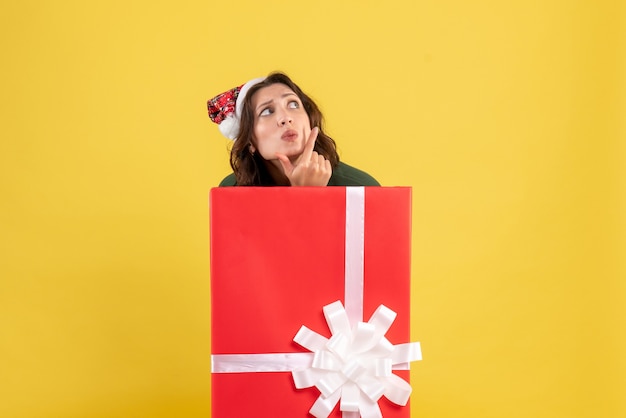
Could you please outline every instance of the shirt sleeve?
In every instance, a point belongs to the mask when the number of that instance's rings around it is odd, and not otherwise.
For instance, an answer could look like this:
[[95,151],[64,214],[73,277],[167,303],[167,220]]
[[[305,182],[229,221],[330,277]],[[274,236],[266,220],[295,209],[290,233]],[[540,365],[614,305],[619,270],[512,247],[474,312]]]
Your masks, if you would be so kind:
[[328,184],[328,186],[380,186],[380,184],[374,177],[363,171],[342,162],[340,162],[333,172]]
[[234,173],[232,173],[227,176],[219,183],[219,187],[225,187],[236,186],[236,178]]

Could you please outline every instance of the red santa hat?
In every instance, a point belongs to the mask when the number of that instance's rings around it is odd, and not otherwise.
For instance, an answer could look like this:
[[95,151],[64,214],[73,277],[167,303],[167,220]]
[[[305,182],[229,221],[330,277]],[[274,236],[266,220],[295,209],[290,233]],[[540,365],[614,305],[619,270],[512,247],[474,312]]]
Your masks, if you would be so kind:
[[253,79],[242,85],[229,90],[207,101],[208,113],[211,120],[219,125],[219,129],[222,134],[231,140],[235,140],[239,133],[241,113],[243,102],[250,87],[264,80],[265,77]]

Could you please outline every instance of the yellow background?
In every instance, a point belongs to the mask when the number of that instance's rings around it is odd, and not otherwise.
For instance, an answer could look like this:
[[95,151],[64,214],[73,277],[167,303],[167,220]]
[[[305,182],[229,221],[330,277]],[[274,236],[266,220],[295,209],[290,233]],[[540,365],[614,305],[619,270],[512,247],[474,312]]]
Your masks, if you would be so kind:
[[229,172],[227,143],[206,116],[205,101],[213,95],[272,70],[285,70],[320,104],[343,160],[368,171],[384,184],[413,186],[412,338],[422,342],[425,360],[412,368],[412,417],[626,417],[626,249],[625,10],[623,1],[546,0],[318,1],[26,1],[3,2],[0,8],[1,81],[0,206],[0,417],[206,417],[210,415],[209,332],[208,190]]

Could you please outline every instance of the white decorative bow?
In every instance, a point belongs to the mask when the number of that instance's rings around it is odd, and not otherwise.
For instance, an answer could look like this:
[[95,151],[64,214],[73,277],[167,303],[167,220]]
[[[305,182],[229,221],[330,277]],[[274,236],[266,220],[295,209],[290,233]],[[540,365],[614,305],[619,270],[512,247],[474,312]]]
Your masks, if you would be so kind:
[[422,360],[420,342],[393,345],[384,336],[396,317],[396,312],[381,304],[367,323],[359,322],[352,328],[347,314],[340,300],[323,307],[324,314],[332,335],[329,339],[311,330],[303,325],[295,336],[294,341],[315,354],[310,368],[291,371],[296,388],[317,387],[321,393],[309,412],[317,418],[327,418],[340,400],[340,410],[347,416],[370,418],[380,418],[382,414],[377,402],[383,395],[392,402],[402,406],[406,405],[412,390],[410,385],[400,377],[392,373],[392,369],[405,369],[408,362]]

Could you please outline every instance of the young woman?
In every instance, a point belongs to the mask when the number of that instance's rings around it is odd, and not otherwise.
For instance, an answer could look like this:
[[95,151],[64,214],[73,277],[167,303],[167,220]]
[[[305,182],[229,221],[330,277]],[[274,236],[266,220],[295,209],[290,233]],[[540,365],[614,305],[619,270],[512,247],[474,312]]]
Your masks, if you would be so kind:
[[368,174],[339,161],[335,141],[323,132],[323,117],[317,105],[284,73],[272,73],[268,77],[254,80],[221,94],[208,101],[209,118],[217,124],[224,135],[234,141],[229,161],[234,172],[222,180],[219,186],[380,186],[378,182]]

